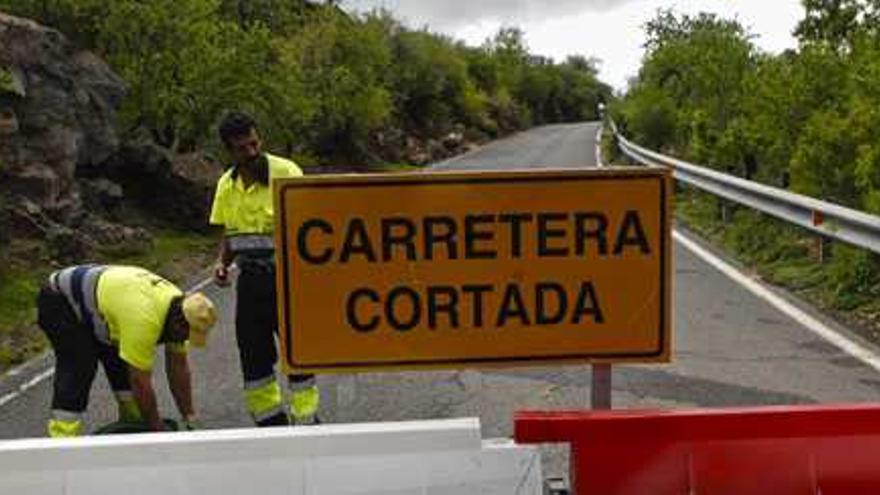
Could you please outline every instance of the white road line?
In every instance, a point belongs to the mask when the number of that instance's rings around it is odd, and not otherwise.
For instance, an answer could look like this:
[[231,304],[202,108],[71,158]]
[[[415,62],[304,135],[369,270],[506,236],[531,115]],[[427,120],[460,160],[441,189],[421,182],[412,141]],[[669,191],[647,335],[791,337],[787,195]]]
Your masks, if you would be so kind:
[[[25,373],[28,368],[38,359],[42,358],[42,355],[36,356],[25,362],[20,364],[2,374],[3,378],[14,377],[19,375]],[[44,355],[48,353],[48,351],[44,351]]]
[[203,289],[207,286],[213,283],[213,279],[209,277],[201,281],[194,286],[188,289],[186,292],[194,292],[199,291]]
[[603,167],[601,156],[601,142],[603,127],[600,125],[598,128],[596,138],[596,163],[597,167]]
[[55,367],[50,367],[49,369],[45,370],[34,377],[32,379],[21,385],[14,391],[3,396],[0,400],[0,407],[1,407],[15,399],[31,388],[35,386],[44,380],[54,375]]
[[[20,386],[15,390],[0,397],[0,408],[14,400],[30,389],[54,375],[55,370],[54,366],[42,371],[32,378]],[[187,290],[187,292],[197,291],[202,289],[213,282],[213,279],[209,277],[199,282],[195,285]],[[29,363],[26,363],[15,368],[3,376],[14,376],[21,373],[23,367]]]
[[673,238],[709,264],[760,298],[764,300],[809,330],[880,373],[880,357],[872,350],[830,328],[817,319],[795,306],[754,280],[744,275],[727,263],[686,237],[678,231],[673,231]]

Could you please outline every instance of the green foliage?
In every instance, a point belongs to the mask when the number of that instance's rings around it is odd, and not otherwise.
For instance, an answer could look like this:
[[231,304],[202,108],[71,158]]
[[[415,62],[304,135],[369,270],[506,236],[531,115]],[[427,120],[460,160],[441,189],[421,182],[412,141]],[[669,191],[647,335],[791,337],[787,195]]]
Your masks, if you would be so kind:
[[[762,54],[753,47],[749,34],[738,23],[703,14],[695,17],[679,16],[665,10],[647,25],[648,40],[643,66],[625,98],[611,109],[620,126],[639,143],[753,180],[873,213],[880,211],[880,1],[873,0],[804,0],[805,16],[795,31],[801,46],[777,55]],[[815,249],[815,236],[781,226],[779,222],[739,208],[729,223],[721,225],[712,199],[688,194],[679,209],[691,224],[712,235],[742,257],[759,266],[772,266],[773,273],[782,273],[778,266],[808,258]],[[880,264],[874,255],[835,244],[831,264],[816,270],[827,278],[821,299],[844,309],[868,305],[874,296]],[[780,275],[789,284],[799,269]],[[814,272],[801,274],[815,281]]]
[[674,143],[676,135],[678,113],[676,105],[672,98],[660,89],[647,86],[633,88],[620,112],[622,123],[628,135],[637,142],[654,149],[662,149]]
[[876,255],[868,252],[843,245],[839,245],[834,247],[829,273],[829,279],[834,295],[833,304],[840,309],[850,309],[875,299],[880,295],[880,275]]
[[782,224],[777,220],[768,217],[762,214],[743,207],[737,207],[733,216],[733,220],[723,233],[725,243],[737,253],[753,264],[763,265],[774,262],[780,259],[792,259],[801,257],[807,254],[804,246],[797,241],[799,233],[795,230]]
[[120,114],[122,129],[147,128],[158,142],[177,151],[219,147],[213,131],[221,115],[229,109],[244,109],[256,115],[271,149],[313,161],[357,164],[382,161],[375,137],[390,129],[434,140],[452,131],[495,136],[538,123],[595,119],[597,103],[610,100],[611,88],[597,80],[594,61],[578,56],[561,63],[530,55],[521,29],[505,26],[480,48],[471,48],[442,35],[404,27],[388,13],[380,10],[357,18],[344,13],[331,2],[256,0],[39,0],[0,0],[0,9],[53,26],[67,35],[75,44],[101,54],[130,86]]
[[732,122],[743,95],[743,81],[755,63],[754,50],[745,31],[737,22],[722,20],[710,14],[677,17],[669,11],[661,11],[656,18],[647,25],[647,53],[638,78],[632,89],[634,109],[623,112],[633,116],[629,127],[641,131],[653,144],[660,143],[685,151],[690,159],[704,159],[711,156],[711,149],[720,139],[727,126]]
[[14,81],[12,73],[6,68],[0,66],[0,93],[6,92],[10,93],[15,91]]
[[391,53],[383,24],[379,19],[357,24],[342,18],[331,18],[324,21],[312,24],[303,29],[296,38],[285,39],[283,56],[288,65],[297,66],[303,75],[304,90],[315,110],[305,127],[311,142],[319,154],[338,158],[347,156],[359,159],[363,157],[363,147],[370,134],[384,125],[391,114],[391,96],[387,88],[386,79],[391,65]]
[[451,131],[454,123],[479,123],[485,111],[486,102],[484,96],[478,93],[468,73],[467,61],[460,53],[460,49],[450,40],[422,31],[402,31],[393,36],[393,42],[397,69],[394,74],[392,83],[396,100],[396,106],[405,128],[421,135],[429,136]]
[[880,27],[880,3],[876,0],[801,0],[805,10],[805,17],[798,25],[794,33],[803,45],[821,46],[839,53],[845,53],[852,49],[856,40],[864,35],[876,36]]
[[857,201],[854,178],[854,168],[857,149],[851,126],[851,121],[832,110],[821,110],[814,113],[801,133],[791,160],[791,183],[792,189],[807,195],[851,206],[857,206]]
[[[32,308],[37,288],[36,277],[17,271],[5,273],[0,278],[0,323],[0,328],[8,327],[15,324],[19,324],[32,316]],[[30,308],[25,311],[21,308]]]

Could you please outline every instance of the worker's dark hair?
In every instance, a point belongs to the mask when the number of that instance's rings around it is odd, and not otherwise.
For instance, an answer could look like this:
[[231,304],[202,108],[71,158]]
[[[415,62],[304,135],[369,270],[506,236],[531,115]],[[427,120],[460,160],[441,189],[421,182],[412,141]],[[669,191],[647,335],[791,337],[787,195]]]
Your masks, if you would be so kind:
[[249,114],[238,111],[234,111],[226,114],[223,118],[218,128],[219,136],[222,142],[226,145],[233,138],[246,135],[252,130],[257,130],[257,126],[256,122]]
[[181,327],[186,327],[186,321],[182,307],[184,296],[180,295],[172,298],[163,328],[162,334],[160,338],[161,342],[173,342],[178,343],[186,340],[186,335],[182,335],[177,329]]

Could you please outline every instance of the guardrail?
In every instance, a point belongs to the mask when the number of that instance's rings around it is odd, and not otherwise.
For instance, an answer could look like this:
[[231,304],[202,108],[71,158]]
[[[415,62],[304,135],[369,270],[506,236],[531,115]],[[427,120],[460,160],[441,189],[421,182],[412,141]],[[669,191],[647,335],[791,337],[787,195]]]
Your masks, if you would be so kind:
[[842,241],[880,254],[880,217],[785,190],[750,181],[658,153],[634,144],[621,135],[612,122],[612,127],[622,153],[647,166],[666,166],[671,167],[675,178],[715,195],[755,209],[824,236]]

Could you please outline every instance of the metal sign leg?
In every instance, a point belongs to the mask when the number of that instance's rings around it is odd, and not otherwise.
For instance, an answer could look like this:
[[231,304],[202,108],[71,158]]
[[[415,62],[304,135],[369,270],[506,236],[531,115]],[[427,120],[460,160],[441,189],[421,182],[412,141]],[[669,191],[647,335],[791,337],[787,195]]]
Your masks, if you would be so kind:
[[591,376],[591,408],[597,410],[604,410],[611,409],[611,388],[612,364],[593,364]]

